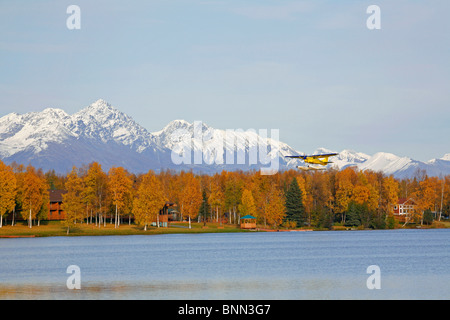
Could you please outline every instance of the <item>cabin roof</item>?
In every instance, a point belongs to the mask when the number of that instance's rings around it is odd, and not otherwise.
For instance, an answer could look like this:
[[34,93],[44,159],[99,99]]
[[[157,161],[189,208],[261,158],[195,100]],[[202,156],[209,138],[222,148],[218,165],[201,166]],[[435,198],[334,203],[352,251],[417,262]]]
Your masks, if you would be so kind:
[[415,203],[414,199],[410,198],[399,198],[398,200],[398,204],[406,204],[404,203],[409,202],[414,205]]
[[65,190],[57,189],[55,190],[49,190],[49,196],[50,202],[62,202],[63,200],[62,195],[68,192]]

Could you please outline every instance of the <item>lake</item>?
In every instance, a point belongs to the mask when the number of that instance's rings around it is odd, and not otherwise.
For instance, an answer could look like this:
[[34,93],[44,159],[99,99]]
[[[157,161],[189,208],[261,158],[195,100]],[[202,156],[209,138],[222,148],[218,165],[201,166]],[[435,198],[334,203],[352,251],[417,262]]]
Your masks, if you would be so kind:
[[[450,229],[421,230],[328,231],[320,232],[265,232],[155,235],[147,236],[57,237],[35,238],[0,239],[0,299],[239,299],[450,299]],[[81,290],[69,290],[65,282],[72,275],[66,271],[69,265],[79,266]],[[373,265],[378,266],[380,289],[368,289],[367,280],[373,275],[366,269]]]

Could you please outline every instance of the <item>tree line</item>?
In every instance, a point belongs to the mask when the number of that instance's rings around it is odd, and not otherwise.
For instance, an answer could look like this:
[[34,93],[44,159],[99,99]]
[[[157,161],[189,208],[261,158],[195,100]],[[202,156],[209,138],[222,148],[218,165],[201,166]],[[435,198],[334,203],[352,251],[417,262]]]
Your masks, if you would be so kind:
[[347,226],[369,228],[393,228],[392,208],[400,198],[414,198],[418,209],[409,216],[409,222],[427,223],[431,220],[449,216],[450,200],[450,176],[440,177],[430,177],[423,171],[418,170],[412,179],[400,179],[377,172],[359,170],[355,168],[309,172],[301,172],[294,170],[279,172],[273,175],[262,175],[257,171],[224,171],[212,175],[177,172],[169,170],[158,173],[133,174],[121,167],[113,167],[105,172],[97,161],[79,168],[73,167],[70,173],[61,175],[52,170],[45,173],[40,169],[16,164],[6,165],[0,161],[0,228],[6,215],[13,225],[17,219],[27,220],[29,228],[48,218],[50,189],[65,189],[62,206],[66,216],[64,222],[68,230],[77,223],[91,223],[99,227],[106,226],[108,220],[118,229],[121,223],[135,223],[145,229],[159,218],[159,213],[167,201],[175,203],[181,218],[190,221],[238,224],[243,215],[253,215],[259,225],[266,228],[289,228],[310,227],[330,229],[337,224]]

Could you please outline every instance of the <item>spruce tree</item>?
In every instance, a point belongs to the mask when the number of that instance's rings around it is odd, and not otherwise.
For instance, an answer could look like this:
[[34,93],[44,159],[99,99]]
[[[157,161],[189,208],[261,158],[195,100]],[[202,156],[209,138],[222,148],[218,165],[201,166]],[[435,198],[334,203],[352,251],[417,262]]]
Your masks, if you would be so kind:
[[297,179],[294,177],[286,193],[286,212],[285,221],[296,222],[297,227],[301,227],[305,221],[305,210],[303,204],[303,196],[298,184]]
[[208,215],[210,211],[210,207],[209,205],[207,196],[206,191],[207,190],[203,189],[202,194],[202,203],[199,210],[199,217],[203,220],[205,226],[206,224],[207,215]]
[[349,205],[349,207],[346,216],[346,220],[344,225],[348,227],[357,227],[361,225],[361,220],[362,205],[360,205],[352,201]]

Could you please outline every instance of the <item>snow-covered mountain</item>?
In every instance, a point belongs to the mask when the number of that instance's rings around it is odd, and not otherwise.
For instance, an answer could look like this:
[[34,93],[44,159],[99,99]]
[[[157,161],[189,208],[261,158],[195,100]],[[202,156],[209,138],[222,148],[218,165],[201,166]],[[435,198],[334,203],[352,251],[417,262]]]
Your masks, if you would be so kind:
[[[71,116],[61,109],[47,108],[40,112],[32,112],[24,114],[11,113],[0,118],[0,158],[7,163],[16,162],[41,168],[45,171],[53,169],[58,172],[67,173],[74,166],[80,167],[95,161],[100,162],[106,171],[113,166],[122,166],[133,172],[159,171],[164,169],[185,170],[191,169],[197,172],[211,173],[225,170],[271,168],[275,170],[290,169],[302,164],[299,160],[284,157],[303,153],[279,141],[276,132],[229,130],[215,129],[202,122],[189,123],[183,120],[175,120],[166,125],[161,131],[151,133],[126,114],[113,107],[104,100],[98,100]],[[329,165],[341,169],[350,166],[356,166],[363,170],[381,171],[400,178],[412,176],[419,169],[426,170],[429,175],[450,174],[450,152],[439,159],[422,162],[388,153],[379,152],[372,156],[350,150],[344,150],[330,160],[334,162]],[[323,148],[319,148],[313,153],[337,152]]]
[[13,113],[0,118],[0,157],[7,163],[15,162],[26,164],[31,164],[44,170],[55,169],[55,171],[64,173],[71,170],[72,166],[80,166],[96,161],[101,162],[106,169],[112,166],[122,166],[139,171],[144,171],[150,168],[159,168],[159,157],[164,155],[164,151],[156,145],[152,134],[138,124],[130,117],[111,106],[103,100],[99,100],[71,116],[62,110],[49,108],[39,112],[32,112],[21,115]]
[[[174,120],[160,131],[153,133],[156,144],[170,151],[172,163],[182,161],[190,163],[187,167],[204,172],[216,172],[222,170],[230,170],[243,169],[241,170],[268,168],[275,162],[277,166],[274,170],[288,168],[288,160],[285,156],[297,153],[293,148],[279,141],[277,137],[272,137],[270,132],[257,132],[253,130],[223,130],[213,128],[199,121],[192,123],[182,120]],[[185,155],[184,150],[191,150],[191,154]]]

